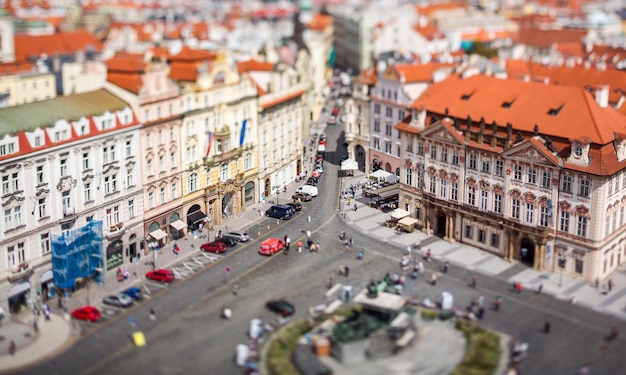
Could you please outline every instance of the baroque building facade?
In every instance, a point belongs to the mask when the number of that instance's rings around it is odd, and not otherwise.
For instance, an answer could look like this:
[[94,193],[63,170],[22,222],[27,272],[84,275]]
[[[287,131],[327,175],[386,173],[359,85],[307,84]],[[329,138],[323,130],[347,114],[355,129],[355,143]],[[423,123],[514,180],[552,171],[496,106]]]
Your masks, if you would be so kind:
[[511,260],[518,260],[536,269],[563,273],[591,281],[605,277],[624,261],[626,249],[622,198],[625,194],[626,158],[623,133],[626,128],[626,118],[608,106],[607,95],[592,96],[583,89],[506,80],[483,76],[463,78],[456,75],[432,86],[411,106],[411,117],[395,125],[402,135],[400,206],[412,213],[424,231],[438,235],[449,241],[466,243]]

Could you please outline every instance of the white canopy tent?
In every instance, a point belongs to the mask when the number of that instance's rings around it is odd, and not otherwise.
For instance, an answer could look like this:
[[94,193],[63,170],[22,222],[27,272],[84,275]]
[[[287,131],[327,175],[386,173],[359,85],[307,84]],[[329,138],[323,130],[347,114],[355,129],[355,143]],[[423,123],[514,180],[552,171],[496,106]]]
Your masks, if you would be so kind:
[[397,220],[400,220],[410,215],[410,214],[408,211],[398,208],[391,212],[391,217]]
[[396,175],[381,169],[370,174],[370,177],[375,177],[375,178],[380,180],[381,179],[389,183],[395,183],[398,181],[398,177]]
[[354,160],[350,159],[347,159],[341,162],[341,170],[357,170],[358,168],[358,162]]

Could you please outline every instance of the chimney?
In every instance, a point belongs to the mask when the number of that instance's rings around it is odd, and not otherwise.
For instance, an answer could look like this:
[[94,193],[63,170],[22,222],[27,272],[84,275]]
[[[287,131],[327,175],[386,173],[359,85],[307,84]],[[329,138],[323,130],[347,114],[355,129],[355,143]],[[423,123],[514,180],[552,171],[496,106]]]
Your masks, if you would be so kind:
[[600,107],[603,108],[607,108],[608,106],[609,89],[609,85],[600,85],[596,87],[595,96],[595,100]]

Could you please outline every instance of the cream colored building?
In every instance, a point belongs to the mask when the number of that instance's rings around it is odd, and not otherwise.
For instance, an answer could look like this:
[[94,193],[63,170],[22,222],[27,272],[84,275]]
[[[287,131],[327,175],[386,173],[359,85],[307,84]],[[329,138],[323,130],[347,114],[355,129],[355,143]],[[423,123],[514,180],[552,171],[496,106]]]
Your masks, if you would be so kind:
[[50,73],[42,73],[29,71],[27,72],[20,72],[13,74],[5,74],[0,76],[0,107],[8,107],[45,100],[56,98],[56,80],[54,74]]

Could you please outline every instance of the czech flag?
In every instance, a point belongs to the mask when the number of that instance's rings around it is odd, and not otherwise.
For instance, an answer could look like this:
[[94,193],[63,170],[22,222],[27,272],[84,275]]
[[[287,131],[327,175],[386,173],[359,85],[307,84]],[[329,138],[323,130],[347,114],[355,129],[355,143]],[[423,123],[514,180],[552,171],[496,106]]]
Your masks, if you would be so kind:
[[207,133],[208,139],[208,143],[205,157],[208,157],[210,152],[213,140],[214,140],[215,134],[214,132],[208,131]]

